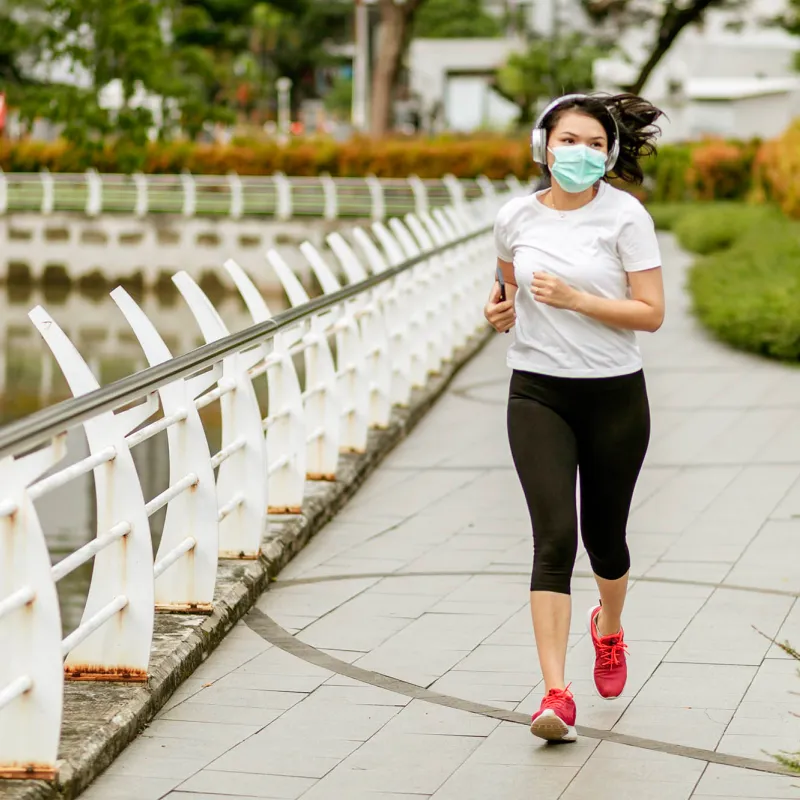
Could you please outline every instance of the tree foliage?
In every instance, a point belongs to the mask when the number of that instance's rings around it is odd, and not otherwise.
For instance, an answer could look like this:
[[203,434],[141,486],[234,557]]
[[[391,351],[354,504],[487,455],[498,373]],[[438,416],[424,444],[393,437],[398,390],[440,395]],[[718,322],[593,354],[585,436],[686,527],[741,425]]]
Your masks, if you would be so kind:
[[413,36],[421,38],[491,38],[502,35],[502,26],[497,18],[486,12],[483,0],[428,0],[420,9],[413,24]]
[[575,33],[563,36],[553,41],[533,38],[526,52],[512,54],[506,64],[498,71],[494,88],[501,94],[520,108],[519,126],[527,126],[532,122],[535,106],[540,99],[574,92],[587,91],[593,89],[593,65],[595,60],[608,52],[587,41],[583,35]]
[[[352,6],[343,0],[321,3],[314,0],[81,0],[0,0],[0,89],[8,92],[10,104],[19,110],[23,123],[29,124],[42,117],[59,126],[67,139],[85,144],[112,135],[140,144],[158,128],[161,136],[168,135],[173,122],[194,139],[209,123],[234,120],[237,113],[247,113],[257,109],[268,114],[275,94],[274,81],[284,75],[293,80],[295,100],[314,94],[313,69],[328,60],[327,43],[346,37]],[[119,108],[109,108],[108,91],[118,91]]]

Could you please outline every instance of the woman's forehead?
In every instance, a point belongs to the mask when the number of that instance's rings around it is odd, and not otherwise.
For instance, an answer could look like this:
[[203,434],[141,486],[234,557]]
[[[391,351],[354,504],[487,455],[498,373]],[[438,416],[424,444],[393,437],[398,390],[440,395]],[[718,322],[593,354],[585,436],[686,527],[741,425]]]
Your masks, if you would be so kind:
[[598,120],[593,117],[583,113],[574,111],[567,111],[561,115],[557,121],[554,132],[570,132],[579,135],[589,137],[598,137],[607,138],[605,130],[603,126]]

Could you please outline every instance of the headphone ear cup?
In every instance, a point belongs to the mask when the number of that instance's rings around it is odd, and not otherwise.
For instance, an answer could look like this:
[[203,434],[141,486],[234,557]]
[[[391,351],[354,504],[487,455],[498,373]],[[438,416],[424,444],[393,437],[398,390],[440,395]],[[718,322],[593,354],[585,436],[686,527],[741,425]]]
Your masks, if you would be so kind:
[[620,147],[619,146],[619,139],[615,140],[607,157],[606,164],[606,174],[610,173],[613,169],[618,159]]
[[540,164],[546,164],[546,130],[539,128],[534,128],[531,135],[531,143],[532,157],[534,162]]

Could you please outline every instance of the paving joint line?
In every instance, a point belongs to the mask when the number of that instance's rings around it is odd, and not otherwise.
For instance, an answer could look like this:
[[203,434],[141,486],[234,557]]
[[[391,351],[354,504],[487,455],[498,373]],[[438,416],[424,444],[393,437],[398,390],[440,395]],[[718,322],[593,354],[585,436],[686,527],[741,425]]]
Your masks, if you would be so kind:
[[[401,572],[374,572],[327,575],[271,581],[270,586],[271,590],[303,585],[352,580],[416,577],[426,578],[467,576],[472,577],[488,576],[529,577],[530,571],[482,570],[480,571],[423,571]],[[689,586],[719,590],[728,590],[758,594],[800,598],[800,591],[756,587],[707,581],[640,575],[630,575],[629,580],[634,582]],[[594,573],[587,571],[574,571],[573,578],[590,579],[594,577]]]
[[[250,629],[274,646],[306,662],[359,682],[436,705],[525,726],[530,724],[529,716],[520,712],[504,710],[493,706],[446,695],[424,687],[343,661],[298,639],[258,608],[253,608],[244,619]],[[691,759],[765,773],[793,777],[797,776],[780,764],[751,758],[736,756],[705,749],[681,745],[577,725],[578,734],[583,737]]]

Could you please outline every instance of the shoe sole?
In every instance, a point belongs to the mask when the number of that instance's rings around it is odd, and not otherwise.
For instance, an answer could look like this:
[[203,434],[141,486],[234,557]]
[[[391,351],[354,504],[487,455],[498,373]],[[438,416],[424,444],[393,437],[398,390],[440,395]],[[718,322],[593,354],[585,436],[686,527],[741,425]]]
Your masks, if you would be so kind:
[[547,709],[532,722],[530,728],[532,734],[537,737],[550,742],[573,742],[577,741],[577,735],[575,727],[567,725],[552,709]]
[[[599,607],[594,606],[589,609],[587,617],[587,631],[589,636],[590,644],[594,651],[594,644],[592,632],[594,611]],[[610,702],[620,698],[621,694],[619,695],[608,697],[602,695],[598,689],[593,674],[591,682],[593,689],[599,699]]]

